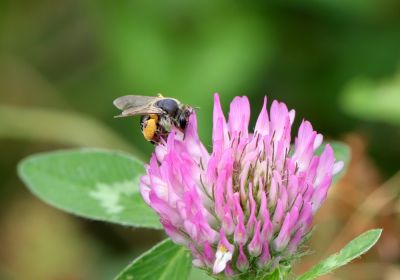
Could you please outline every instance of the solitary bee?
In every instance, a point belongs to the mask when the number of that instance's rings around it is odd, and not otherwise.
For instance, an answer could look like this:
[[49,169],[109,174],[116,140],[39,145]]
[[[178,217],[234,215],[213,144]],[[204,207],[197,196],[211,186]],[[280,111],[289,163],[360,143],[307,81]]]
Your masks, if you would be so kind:
[[120,97],[114,100],[113,104],[122,111],[121,115],[115,117],[125,117],[139,115],[141,116],[140,121],[141,129],[145,139],[155,144],[159,143],[161,139],[166,139],[173,126],[184,132],[189,120],[189,116],[193,113],[193,109],[191,106],[180,103],[177,99],[164,97],[160,93],[156,97],[133,95],[128,95]]

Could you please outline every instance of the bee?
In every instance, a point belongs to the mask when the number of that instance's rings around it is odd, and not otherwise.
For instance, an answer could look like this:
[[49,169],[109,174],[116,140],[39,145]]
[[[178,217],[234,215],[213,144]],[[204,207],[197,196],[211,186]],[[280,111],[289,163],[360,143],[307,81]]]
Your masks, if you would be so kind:
[[160,93],[155,97],[148,96],[130,95],[122,96],[114,100],[113,104],[123,112],[115,117],[126,117],[140,115],[140,125],[144,138],[154,144],[156,144],[167,137],[172,128],[175,127],[181,131],[184,132],[189,120],[189,118],[193,111],[192,107],[182,103],[176,99],[162,96]]

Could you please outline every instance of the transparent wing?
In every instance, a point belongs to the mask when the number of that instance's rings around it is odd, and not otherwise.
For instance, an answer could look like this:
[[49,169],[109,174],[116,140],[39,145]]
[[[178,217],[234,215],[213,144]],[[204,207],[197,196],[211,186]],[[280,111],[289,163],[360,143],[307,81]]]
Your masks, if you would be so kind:
[[129,108],[140,107],[142,107],[150,104],[154,104],[155,101],[162,99],[158,96],[150,96],[130,95],[125,95],[127,96],[122,96],[114,100],[113,103],[117,108],[121,110],[125,110]]
[[155,114],[162,114],[163,110],[159,108],[154,106],[154,103],[162,98],[158,96],[157,97],[147,96],[130,95],[126,95],[118,98],[114,100],[113,104],[119,109],[123,111],[121,115],[115,117],[122,117],[138,115]]
[[145,106],[134,107],[123,110],[121,114],[114,117],[125,117],[139,115],[158,114],[162,114],[165,112],[161,109],[153,106],[149,106],[145,105]]

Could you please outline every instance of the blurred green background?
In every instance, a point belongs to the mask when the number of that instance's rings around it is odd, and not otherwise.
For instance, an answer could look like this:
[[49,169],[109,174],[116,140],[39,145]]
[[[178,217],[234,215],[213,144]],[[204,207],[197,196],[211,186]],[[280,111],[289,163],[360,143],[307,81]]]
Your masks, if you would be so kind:
[[162,234],[156,231],[126,228],[80,219],[61,212],[44,204],[30,194],[17,177],[16,165],[23,157],[36,152],[81,146],[104,147],[128,151],[146,161],[154,147],[142,139],[137,118],[113,119],[118,112],[111,103],[114,98],[127,94],[155,95],[160,92],[197,107],[201,137],[209,148],[212,119],[213,92],[219,92],[226,112],[234,95],[249,95],[254,113],[252,123],[261,106],[263,96],[284,101],[297,115],[296,125],[304,118],[310,120],[316,129],[328,138],[346,141],[353,149],[353,158],[346,176],[330,192],[327,204],[317,215],[318,226],[310,246],[314,253],[297,266],[296,271],[304,271],[321,257],[333,252],[367,228],[384,227],[383,237],[373,251],[359,261],[323,279],[400,279],[400,174],[400,2],[396,0],[330,1],[255,1],[247,4],[239,1],[97,1],[81,0],[39,1],[2,0],[0,7],[0,279],[110,279],[133,258],[163,238]]

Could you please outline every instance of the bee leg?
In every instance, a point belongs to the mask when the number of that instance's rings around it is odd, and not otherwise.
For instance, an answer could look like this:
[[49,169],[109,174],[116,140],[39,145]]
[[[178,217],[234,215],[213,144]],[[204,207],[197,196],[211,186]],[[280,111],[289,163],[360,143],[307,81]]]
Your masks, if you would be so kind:
[[153,139],[157,137],[156,131],[157,129],[157,124],[155,119],[149,119],[145,124],[142,131],[143,134],[145,139],[148,141],[153,141]]

